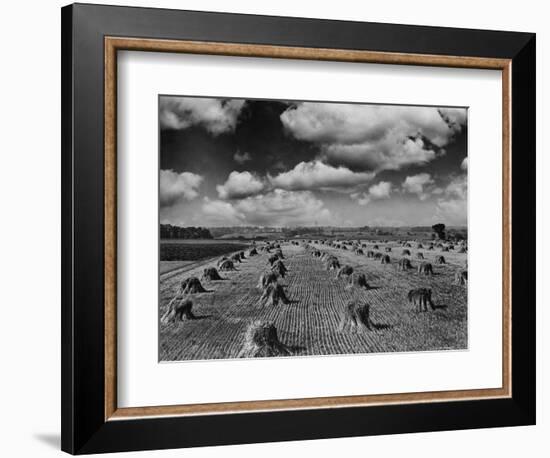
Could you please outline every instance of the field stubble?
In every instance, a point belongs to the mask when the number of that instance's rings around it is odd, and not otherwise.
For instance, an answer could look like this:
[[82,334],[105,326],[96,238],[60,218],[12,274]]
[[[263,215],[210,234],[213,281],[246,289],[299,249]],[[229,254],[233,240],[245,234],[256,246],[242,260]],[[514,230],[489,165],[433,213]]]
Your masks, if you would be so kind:
[[[397,261],[402,256],[392,256],[392,262],[388,264],[352,252],[322,245],[317,246],[320,250],[337,255],[342,265],[348,264],[358,272],[364,273],[372,289],[348,288],[346,279],[336,279],[335,271],[325,271],[323,262],[313,256],[301,246],[283,244],[283,250],[288,273],[281,282],[291,303],[272,306],[260,302],[261,291],[257,287],[259,275],[268,268],[268,254],[261,253],[236,264],[237,271],[221,273],[223,280],[202,282],[207,292],[193,295],[193,310],[199,319],[160,325],[160,361],[220,359],[237,358],[243,344],[244,335],[249,324],[258,320],[274,322],[280,339],[298,356],[461,349],[467,348],[467,288],[453,285],[454,272],[466,260],[466,255],[454,252],[444,253],[448,264],[435,265],[435,257],[441,254],[438,250],[432,251],[422,250],[427,262],[434,263],[434,276],[419,276],[415,270],[420,261],[413,258],[417,250],[411,250],[413,269],[404,272],[397,269]],[[340,314],[350,300],[370,304],[371,319],[375,326],[371,332],[339,332]],[[175,295],[183,279],[192,276],[200,277],[204,267],[216,266],[216,258],[197,267],[160,280],[160,315],[164,314],[168,303]],[[417,314],[407,300],[407,291],[420,287],[432,288],[436,310]],[[400,246],[396,243],[388,243],[395,254],[400,253]]]

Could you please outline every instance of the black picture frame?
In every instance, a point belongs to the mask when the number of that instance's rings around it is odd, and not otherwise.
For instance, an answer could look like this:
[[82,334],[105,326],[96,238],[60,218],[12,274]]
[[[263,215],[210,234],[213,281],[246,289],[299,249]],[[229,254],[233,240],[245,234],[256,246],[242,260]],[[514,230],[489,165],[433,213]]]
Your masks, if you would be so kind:
[[[62,293],[62,450],[77,454],[310,439],[526,425],[535,424],[536,335],[535,324],[535,129],[535,34],[525,33],[310,19],[79,4],[62,8]],[[106,421],[104,407],[105,392],[104,255],[104,40],[107,36],[222,42],[438,55],[512,59],[512,113],[512,239],[512,394],[511,398],[459,401],[211,415],[182,416]]]

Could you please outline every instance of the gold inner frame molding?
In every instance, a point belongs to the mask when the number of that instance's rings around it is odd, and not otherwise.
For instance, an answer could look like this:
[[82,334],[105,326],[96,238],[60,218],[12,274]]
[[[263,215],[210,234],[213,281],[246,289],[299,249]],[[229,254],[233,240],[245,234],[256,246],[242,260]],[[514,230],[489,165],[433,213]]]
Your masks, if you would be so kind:
[[[104,88],[104,206],[105,228],[104,236],[105,348],[104,408],[106,421],[125,420],[156,416],[204,415],[266,411],[331,408],[393,404],[470,400],[511,397],[512,388],[511,347],[511,109],[511,60],[489,58],[395,53],[354,50],[329,49],[207,42],[111,37],[104,37]],[[502,71],[502,223],[503,237],[502,254],[503,258],[502,273],[503,277],[502,302],[502,387],[498,388],[371,395],[363,395],[273,400],[119,408],[117,402],[117,268],[117,222],[116,218],[117,206],[117,54],[118,50],[254,57],[408,65],[488,69]]]

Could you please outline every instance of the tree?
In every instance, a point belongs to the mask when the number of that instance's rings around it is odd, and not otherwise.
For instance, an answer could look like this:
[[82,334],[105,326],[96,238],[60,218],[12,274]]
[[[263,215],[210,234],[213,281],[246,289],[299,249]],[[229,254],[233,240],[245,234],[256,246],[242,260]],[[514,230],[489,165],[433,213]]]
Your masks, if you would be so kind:
[[444,240],[445,238],[445,225],[441,223],[439,223],[432,226],[433,231],[436,233],[439,238],[439,239]]
[[183,227],[175,226],[168,224],[161,224],[160,229],[160,233],[161,239],[212,239],[213,237],[209,230],[207,228],[197,227]]

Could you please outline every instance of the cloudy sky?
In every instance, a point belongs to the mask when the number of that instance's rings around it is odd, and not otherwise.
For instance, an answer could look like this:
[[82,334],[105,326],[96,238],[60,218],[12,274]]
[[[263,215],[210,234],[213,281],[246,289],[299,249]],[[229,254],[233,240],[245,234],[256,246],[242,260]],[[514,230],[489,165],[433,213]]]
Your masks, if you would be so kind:
[[231,99],[161,96],[159,100],[160,147],[160,222],[184,226],[231,226],[248,225],[271,226],[327,225],[340,226],[374,226],[429,225],[440,222],[450,225],[466,225],[467,159],[467,109],[459,108]]

